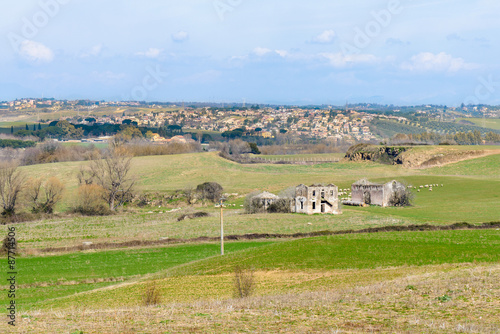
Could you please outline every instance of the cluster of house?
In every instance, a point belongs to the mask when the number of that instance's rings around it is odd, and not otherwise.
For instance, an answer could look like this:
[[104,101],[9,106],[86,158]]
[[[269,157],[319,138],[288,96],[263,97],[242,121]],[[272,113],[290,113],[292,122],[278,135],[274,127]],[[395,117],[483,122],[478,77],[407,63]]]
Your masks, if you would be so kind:
[[[295,213],[314,214],[342,214],[341,204],[358,206],[375,205],[386,207],[391,206],[393,196],[399,191],[406,189],[405,185],[395,180],[382,184],[373,183],[363,179],[351,185],[351,197],[343,202],[339,197],[339,190],[337,186],[332,184],[326,185],[315,185],[307,186],[302,184],[295,187],[295,196],[290,201],[290,211]],[[261,202],[262,207],[267,210],[268,207],[281,198],[268,192],[264,192],[254,198]]]

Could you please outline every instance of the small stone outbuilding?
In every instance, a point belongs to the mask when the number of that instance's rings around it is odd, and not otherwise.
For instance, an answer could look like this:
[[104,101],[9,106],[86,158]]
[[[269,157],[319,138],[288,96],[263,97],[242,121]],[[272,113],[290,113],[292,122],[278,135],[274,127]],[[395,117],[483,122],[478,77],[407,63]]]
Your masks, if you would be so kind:
[[365,179],[360,180],[351,185],[351,195],[353,203],[371,205],[378,205],[383,207],[392,206],[391,200],[398,190],[406,190],[406,186],[399,182],[394,180],[389,182],[385,184],[381,184],[373,183]]
[[278,196],[268,192],[265,191],[260,194],[252,198],[252,201],[257,202],[258,206],[264,208],[267,212],[267,210],[271,204],[275,203],[279,198]]
[[316,185],[306,186],[302,184],[297,186],[295,192],[295,198],[292,204],[292,212],[310,214],[341,214],[341,210],[338,195],[338,187],[332,184],[324,186],[322,185]]

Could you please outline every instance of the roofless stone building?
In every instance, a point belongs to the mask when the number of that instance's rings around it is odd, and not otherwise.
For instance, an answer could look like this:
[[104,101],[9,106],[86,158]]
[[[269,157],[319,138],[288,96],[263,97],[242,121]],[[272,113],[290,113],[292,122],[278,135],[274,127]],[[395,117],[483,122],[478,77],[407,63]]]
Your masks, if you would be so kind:
[[394,180],[389,182],[385,184],[379,184],[370,182],[366,179],[362,179],[351,185],[351,194],[352,200],[351,202],[359,204],[378,205],[383,207],[392,206],[391,201],[399,189],[400,190],[405,191],[405,186],[401,183]]
[[338,187],[332,184],[324,186],[325,185],[316,185],[306,186],[302,184],[295,188],[295,198],[292,204],[292,212],[310,214],[341,214],[338,195]]

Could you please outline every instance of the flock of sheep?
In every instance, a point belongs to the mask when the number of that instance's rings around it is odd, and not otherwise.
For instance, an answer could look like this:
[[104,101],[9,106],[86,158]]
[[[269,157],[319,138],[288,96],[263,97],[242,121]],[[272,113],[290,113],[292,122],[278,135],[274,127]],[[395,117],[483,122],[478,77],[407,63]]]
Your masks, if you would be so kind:
[[[410,185],[410,186],[407,187],[410,189],[412,188],[417,190],[417,192],[419,192],[424,189],[427,189],[432,192],[433,191],[433,187],[439,187],[439,185],[440,184],[427,184],[425,185],[420,185],[418,188]],[[442,187],[445,185],[441,184],[440,186]]]
[[[417,187],[409,184],[408,189],[414,189],[418,191],[416,192],[421,192],[421,190],[426,189],[431,192],[433,191],[433,188],[441,187],[445,187],[444,186],[443,184],[424,184],[426,185],[421,185]],[[351,201],[351,195],[350,193],[351,189],[339,189],[339,191],[338,195],[341,201]],[[346,197],[341,197],[343,196],[348,196]]]
[[[350,193],[351,189],[338,189],[338,196],[342,198],[339,199],[342,201],[351,201],[351,195]],[[342,197],[340,196],[345,196],[343,195],[347,195],[347,197]]]

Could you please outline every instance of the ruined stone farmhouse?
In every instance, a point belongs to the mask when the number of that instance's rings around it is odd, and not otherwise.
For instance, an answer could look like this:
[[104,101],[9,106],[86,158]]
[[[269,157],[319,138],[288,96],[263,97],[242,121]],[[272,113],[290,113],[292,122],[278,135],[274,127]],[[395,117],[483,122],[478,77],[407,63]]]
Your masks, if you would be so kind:
[[352,202],[356,204],[377,205],[384,207],[391,206],[393,197],[398,191],[405,191],[405,186],[401,183],[394,180],[384,184],[373,183],[365,179],[363,179],[358,181],[351,186],[351,192]]
[[316,185],[306,186],[302,184],[295,188],[295,198],[292,202],[292,212],[310,214],[340,214],[341,210],[338,197],[338,187],[332,184],[324,186],[322,185]]

